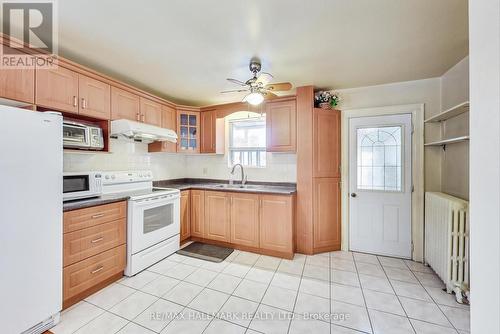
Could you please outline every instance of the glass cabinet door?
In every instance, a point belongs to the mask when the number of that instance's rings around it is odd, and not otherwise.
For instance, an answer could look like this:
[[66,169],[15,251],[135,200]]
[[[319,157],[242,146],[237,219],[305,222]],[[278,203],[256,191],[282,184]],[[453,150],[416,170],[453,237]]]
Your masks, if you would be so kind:
[[181,151],[190,152],[199,152],[199,114],[195,112],[180,112],[179,117],[179,142],[178,144]]

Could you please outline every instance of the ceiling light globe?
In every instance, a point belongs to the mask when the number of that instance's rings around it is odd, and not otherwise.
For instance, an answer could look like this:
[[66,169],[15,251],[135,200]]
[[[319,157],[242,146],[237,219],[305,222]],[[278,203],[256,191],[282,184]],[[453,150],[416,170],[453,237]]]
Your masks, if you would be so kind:
[[258,105],[263,102],[264,98],[264,97],[261,93],[257,92],[252,92],[246,96],[244,100],[250,104],[253,105]]

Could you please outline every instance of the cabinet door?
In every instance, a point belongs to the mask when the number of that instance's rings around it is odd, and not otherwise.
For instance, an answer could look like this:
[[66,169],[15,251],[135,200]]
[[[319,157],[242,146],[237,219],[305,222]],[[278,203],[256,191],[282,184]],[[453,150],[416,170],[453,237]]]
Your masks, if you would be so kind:
[[140,121],[140,101],[139,96],[124,90],[115,87],[111,87],[111,120],[124,119],[128,119],[134,121]]
[[[162,125],[160,125],[164,128],[169,129],[177,131],[177,113],[175,108],[166,105],[162,105]],[[148,145],[149,152],[168,152],[175,153],[177,150],[177,145],[178,144],[166,141],[161,142],[154,142]]]
[[200,113],[201,121],[201,153],[216,153],[216,110],[211,110],[209,111],[205,111]]
[[293,252],[293,196],[265,195],[260,195],[260,248],[263,249],[288,253]]
[[[30,103],[34,103],[35,79],[35,71],[32,67],[31,69],[0,69],[0,97],[2,98],[15,100]],[[2,47],[7,48],[4,44]]]
[[178,117],[177,122],[177,132],[179,137],[178,140],[177,152],[194,153],[200,153],[200,136],[199,132],[200,126],[200,113],[191,111],[185,111],[178,109],[177,112]]
[[340,194],[340,178],[313,178],[313,201],[314,205],[313,216],[313,245],[315,249],[325,247],[331,250],[340,250],[341,243]]
[[231,238],[230,242],[235,244],[253,247],[259,247],[259,199],[258,195],[252,194],[231,194],[231,214],[230,218],[231,224]]
[[267,134],[266,139],[267,152],[277,152],[296,151],[296,100],[286,100],[288,101],[268,102],[266,105],[266,126]]
[[36,104],[48,108],[52,108],[63,111],[78,114],[78,73],[72,71],[61,66],[56,69],[45,69],[41,68],[36,70]]
[[203,238],[205,235],[204,223],[205,213],[205,202],[204,191],[200,190],[191,190],[190,213],[191,236]]
[[313,114],[313,177],[340,177],[340,112],[336,110],[329,110],[319,109],[315,108]]
[[205,238],[225,242],[230,242],[230,198],[226,192],[221,192],[205,191]]
[[190,232],[191,228],[190,227],[190,196],[189,189],[185,191],[181,191],[180,200],[180,240],[182,241],[190,237],[191,233]]
[[140,105],[141,121],[155,126],[162,127],[162,111],[161,104],[155,102],[151,100],[140,97]]
[[109,120],[111,116],[110,110],[111,108],[110,85],[83,75],[79,75],[79,91],[80,103],[79,114],[101,119]]

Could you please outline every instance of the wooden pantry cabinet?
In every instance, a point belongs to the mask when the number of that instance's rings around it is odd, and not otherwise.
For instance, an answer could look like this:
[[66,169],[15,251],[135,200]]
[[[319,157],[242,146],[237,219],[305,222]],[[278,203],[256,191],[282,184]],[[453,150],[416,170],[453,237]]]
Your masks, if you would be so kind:
[[340,111],[336,110],[329,110],[314,108],[313,113],[313,177],[329,177],[340,178],[340,150],[340,137],[341,139],[340,130],[341,126],[340,121]]
[[63,221],[63,308],[67,308],[107,285],[120,278],[126,265],[126,219],[127,205],[126,201],[119,202],[64,212]]

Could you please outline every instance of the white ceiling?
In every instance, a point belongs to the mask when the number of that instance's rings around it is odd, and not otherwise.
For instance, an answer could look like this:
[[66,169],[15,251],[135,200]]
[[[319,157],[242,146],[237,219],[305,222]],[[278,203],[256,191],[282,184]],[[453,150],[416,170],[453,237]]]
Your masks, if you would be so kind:
[[228,76],[245,81],[249,77],[248,62],[251,56],[259,56],[263,61],[263,70],[273,73],[276,82],[289,81],[296,86],[313,84],[317,87],[339,89],[426,78],[439,76],[468,54],[467,0],[205,0],[131,1],[109,0],[59,0],[59,53],[63,56],[177,102],[195,105],[204,105],[241,100],[241,95],[221,95],[220,90],[237,88],[225,81]]

